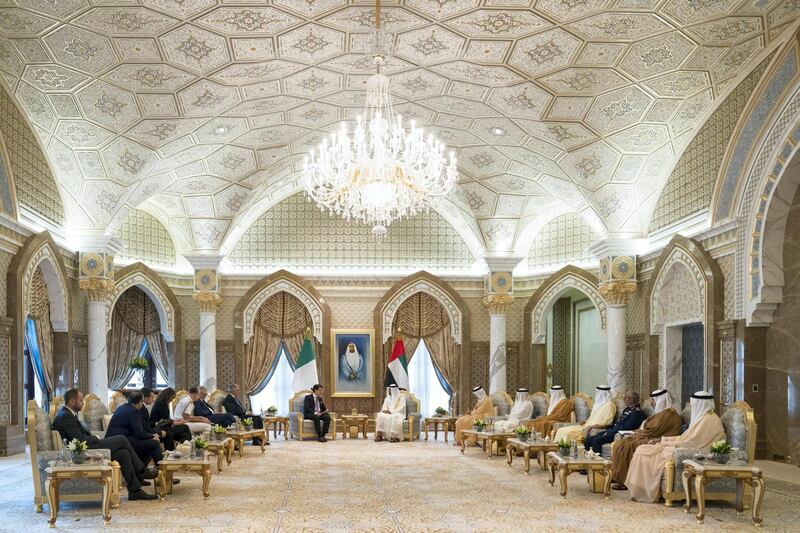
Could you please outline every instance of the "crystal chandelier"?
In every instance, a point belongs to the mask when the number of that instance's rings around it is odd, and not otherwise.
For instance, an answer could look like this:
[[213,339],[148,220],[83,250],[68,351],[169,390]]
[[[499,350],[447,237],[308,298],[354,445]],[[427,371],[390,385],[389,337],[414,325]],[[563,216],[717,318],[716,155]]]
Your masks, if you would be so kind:
[[372,226],[372,234],[379,242],[384,238],[392,221],[415,215],[430,208],[439,198],[448,194],[457,180],[456,160],[452,152],[445,158],[443,144],[431,134],[427,134],[412,121],[408,130],[404,129],[402,117],[393,113],[389,78],[380,71],[387,61],[389,39],[380,27],[380,0],[377,1],[375,15],[375,49],[371,57],[377,73],[368,78],[364,114],[358,117],[352,135],[345,123],[306,157],[303,168],[306,194],[321,208],[349,220],[353,219]]

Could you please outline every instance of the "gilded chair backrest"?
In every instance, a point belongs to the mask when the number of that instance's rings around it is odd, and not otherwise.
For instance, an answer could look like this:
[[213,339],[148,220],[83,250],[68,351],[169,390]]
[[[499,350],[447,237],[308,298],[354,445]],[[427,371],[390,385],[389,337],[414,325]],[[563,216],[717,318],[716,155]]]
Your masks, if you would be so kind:
[[626,407],[624,400],[624,394],[619,393],[614,396],[613,400],[616,407],[616,411],[615,420],[618,420]]
[[218,389],[216,389],[208,395],[208,401],[209,404],[215,412],[224,412],[223,403],[228,394]]
[[580,424],[584,423],[589,418],[593,404],[592,398],[583,393],[580,392],[573,395],[572,399],[573,401],[573,410],[575,417],[575,421]]
[[28,405],[28,439],[32,458],[36,458],[36,453],[41,452],[52,451],[60,448],[56,448],[54,441],[60,441],[60,436],[56,440],[53,436],[52,421],[48,413],[38,406],[35,400],[29,400]]
[[170,403],[173,418],[175,415],[175,408],[179,401],[188,395],[188,390],[181,390],[176,392],[176,395]]
[[722,416],[721,420],[725,430],[727,441],[735,448],[746,451],[750,462],[754,462],[756,433],[757,429],[757,425],[754,419],[753,410],[747,402],[741,401],[737,401],[728,408]]
[[305,390],[299,391],[292,396],[289,401],[289,413],[302,413],[304,400],[306,396],[312,393],[312,390]]
[[498,416],[505,416],[509,414],[513,402],[510,396],[504,391],[499,391],[501,392],[496,392],[491,395],[492,400]]
[[123,404],[127,402],[127,399],[124,394],[120,391],[115,391],[112,395],[109,405],[108,410],[108,414],[112,414],[115,412],[116,408]]
[[107,408],[99,398],[94,394],[88,394],[84,399],[84,403],[82,411],[83,419],[89,426],[92,431],[99,431],[103,430],[103,419],[105,415],[109,414]]
[[421,413],[421,404],[418,398],[414,394],[410,392],[405,393],[406,405],[406,417],[411,414],[417,413]]
[[55,419],[55,417],[59,410],[64,404],[64,400],[63,396],[57,396],[59,397],[52,398],[50,402],[49,415],[51,422]]
[[528,395],[528,400],[532,402],[534,409],[531,418],[535,418],[546,415],[548,410],[550,398],[549,394],[539,391]]

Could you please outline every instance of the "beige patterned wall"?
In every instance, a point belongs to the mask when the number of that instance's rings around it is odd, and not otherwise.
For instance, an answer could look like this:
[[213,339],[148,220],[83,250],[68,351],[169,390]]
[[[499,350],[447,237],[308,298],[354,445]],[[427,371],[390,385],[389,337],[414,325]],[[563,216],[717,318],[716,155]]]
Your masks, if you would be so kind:
[[724,320],[733,320],[737,317],[735,316],[736,294],[736,263],[734,254],[730,254],[725,256],[717,258],[716,260],[723,274],[723,296]]
[[531,246],[528,261],[528,268],[537,269],[551,267],[560,267],[570,263],[589,261],[594,258],[586,251],[590,245],[598,240],[598,235],[586,223],[580,214],[574,213],[568,213],[556,217],[545,225],[536,236]]
[[661,306],[663,310],[660,316],[665,323],[679,323],[702,322],[704,314],[704,301],[699,292],[698,282],[688,268],[680,263],[675,263],[666,274],[667,280],[661,288],[659,301],[656,305]]
[[631,297],[626,309],[626,335],[637,335],[645,333],[645,301],[643,284],[640,284],[636,292]]
[[310,268],[345,269],[368,264],[370,269],[408,269],[460,270],[470,267],[475,260],[463,239],[440,215],[433,211],[391,224],[384,243],[375,243],[368,226],[347,222],[340,217],[332,217],[307,201],[301,193],[287,198],[261,216],[244,234],[228,257],[233,265],[250,268],[278,268],[287,264],[299,269]]
[[69,280],[69,284],[70,296],[69,301],[71,306],[70,329],[74,332],[87,334],[88,300],[85,293],[79,287],[78,280]]
[[739,117],[769,62],[771,56],[766,59],[747,76],[714,112],[694,138],[678,162],[662,191],[651,219],[649,230],[654,231],[681,220],[710,206],[714,186],[724,153]]
[[489,328],[489,317],[488,312],[481,302],[481,298],[463,298],[470,312],[471,322],[471,336],[473,341],[482,341],[489,342],[490,337]]
[[5,317],[7,314],[7,276],[8,268],[13,257],[12,255],[4,251],[0,250],[0,317]]
[[[199,339],[199,309],[196,303],[193,299],[191,295],[182,295],[177,297],[182,310],[183,330],[184,337],[187,341],[191,339]],[[229,297],[224,296],[223,301]]]
[[11,170],[15,183],[19,203],[58,226],[63,225],[65,218],[64,209],[58,187],[52,174],[46,158],[39,145],[33,132],[4,88],[0,87],[0,128],[8,153],[11,164]]
[[[226,296],[222,301],[216,315],[216,336],[217,340],[234,341],[234,329],[233,316],[235,307],[240,302],[240,297],[236,296]],[[197,318],[199,322],[199,313]]]
[[375,306],[379,300],[379,297],[373,296],[361,296],[355,295],[345,297],[341,296],[337,297],[326,297],[325,299],[331,309],[332,328],[373,329],[373,311]]
[[123,243],[126,247],[119,256],[163,266],[171,266],[175,264],[176,254],[173,242],[165,227],[153,216],[141,210],[134,209],[129,212],[127,217],[115,234]]

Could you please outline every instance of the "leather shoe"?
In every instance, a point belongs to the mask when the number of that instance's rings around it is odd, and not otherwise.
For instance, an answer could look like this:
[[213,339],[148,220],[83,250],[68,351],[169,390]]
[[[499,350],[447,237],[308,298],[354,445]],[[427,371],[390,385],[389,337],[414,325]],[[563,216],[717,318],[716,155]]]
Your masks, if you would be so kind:
[[618,483],[616,483],[612,485],[612,489],[615,490],[628,490],[626,486],[624,484]]
[[172,482],[173,486],[174,485],[180,484],[180,479],[173,479]]
[[152,485],[153,484],[149,481],[145,480],[140,480],[140,485],[144,487],[148,487]]
[[144,479],[156,479],[158,475],[158,471],[154,469],[146,469],[142,472],[141,477]]
[[150,494],[140,489],[140,490],[135,492],[129,493],[128,498],[129,501],[144,500],[154,500],[158,499],[158,496],[154,494]]

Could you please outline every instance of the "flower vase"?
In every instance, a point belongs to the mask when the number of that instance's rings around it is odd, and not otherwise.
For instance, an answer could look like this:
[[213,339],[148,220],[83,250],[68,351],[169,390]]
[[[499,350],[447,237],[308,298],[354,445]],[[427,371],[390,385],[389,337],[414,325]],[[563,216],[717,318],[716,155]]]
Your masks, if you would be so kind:
[[714,461],[718,464],[724,464],[728,463],[730,458],[730,454],[726,453],[722,454],[714,454],[713,457]]
[[521,442],[527,442],[529,437],[529,434],[519,434],[518,437]]
[[86,458],[86,453],[84,452],[72,452],[71,451],[70,456],[71,461],[75,464],[82,464],[85,462]]
[[195,459],[202,459],[204,458],[204,454],[205,448],[195,447],[193,453]]
[[558,450],[559,455],[563,457],[570,457],[571,447],[559,447]]

